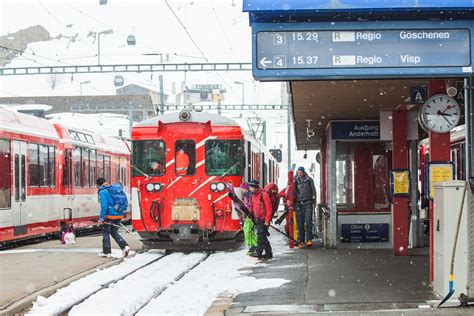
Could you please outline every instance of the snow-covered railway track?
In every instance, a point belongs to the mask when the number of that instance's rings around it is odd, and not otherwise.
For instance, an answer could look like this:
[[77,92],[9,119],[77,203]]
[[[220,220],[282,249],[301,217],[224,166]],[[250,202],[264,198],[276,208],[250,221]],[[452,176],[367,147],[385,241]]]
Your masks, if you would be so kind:
[[161,255],[154,259],[138,266],[127,272],[115,278],[109,280],[102,284],[97,288],[77,298],[72,302],[65,306],[51,313],[51,315],[68,315],[69,312],[73,307],[78,305],[85,301],[92,296],[100,291],[105,289],[118,282],[135,273],[140,270],[145,268],[164,258],[170,254]]
[[192,253],[188,254],[178,253],[165,255],[152,262],[115,282],[111,282],[106,286],[88,296],[65,308],[59,313],[53,313],[56,315],[76,315],[88,313],[92,311],[97,314],[134,315],[147,305],[149,301],[159,296],[172,284],[178,281],[185,275],[192,270],[209,257],[208,253]]

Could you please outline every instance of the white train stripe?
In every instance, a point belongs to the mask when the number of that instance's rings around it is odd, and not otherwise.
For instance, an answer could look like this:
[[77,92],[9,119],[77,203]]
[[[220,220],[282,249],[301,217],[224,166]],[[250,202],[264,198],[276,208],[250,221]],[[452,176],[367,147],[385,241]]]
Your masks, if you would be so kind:
[[214,201],[212,202],[215,203],[228,196],[227,194],[224,194],[218,198]]
[[182,176],[178,176],[171,184],[170,182],[170,185],[164,187],[168,189],[169,188],[182,178]]
[[207,180],[200,185],[193,191],[188,195],[190,197],[191,196],[197,191],[205,185],[211,181],[215,178],[217,177],[215,176],[208,178]]
[[208,136],[208,137],[204,139],[198,143],[196,145],[196,149],[197,149],[204,145],[207,140],[215,139],[218,137],[216,136]]
[[204,165],[205,161],[205,159],[202,160],[198,163],[196,165],[196,169],[202,165]]
[[176,159],[173,159],[166,164],[166,168],[168,168],[170,165],[174,164],[175,160]]

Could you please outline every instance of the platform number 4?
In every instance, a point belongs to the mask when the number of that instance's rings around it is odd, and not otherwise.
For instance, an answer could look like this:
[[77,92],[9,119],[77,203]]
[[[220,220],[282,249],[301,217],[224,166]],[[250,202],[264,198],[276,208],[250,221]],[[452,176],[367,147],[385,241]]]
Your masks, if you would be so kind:
[[274,33],[273,36],[273,41],[275,45],[285,45],[286,43],[286,34],[284,33]]

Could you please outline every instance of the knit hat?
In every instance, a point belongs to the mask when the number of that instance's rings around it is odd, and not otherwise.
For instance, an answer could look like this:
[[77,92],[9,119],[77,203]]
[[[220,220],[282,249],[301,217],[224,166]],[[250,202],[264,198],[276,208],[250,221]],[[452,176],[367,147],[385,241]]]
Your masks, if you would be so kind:
[[100,177],[96,180],[96,182],[97,186],[101,186],[102,184],[106,182],[106,180],[104,178]]
[[302,166],[301,166],[297,169],[298,173],[300,171],[305,172],[305,168]]
[[249,184],[246,182],[242,182],[240,186],[240,188],[245,189],[247,189],[248,191],[249,187]]
[[259,181],[255,180],[251,180],[248,185],[250,186],[248,187],[258,188],[259,186]]

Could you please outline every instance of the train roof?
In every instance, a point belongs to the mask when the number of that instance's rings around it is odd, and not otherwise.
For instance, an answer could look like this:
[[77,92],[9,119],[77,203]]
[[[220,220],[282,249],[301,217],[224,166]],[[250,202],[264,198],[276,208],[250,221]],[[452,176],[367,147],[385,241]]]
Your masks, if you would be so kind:
[[179,114],[182,112],[177,112],[169,113],[150,118],[135,125],[134,127],[146,127],[150,126],[152,127],[156,127],[159,121],[165,124],[178,123],[184,123],[182,122],[191,123],[206,123],[210,121],[212,126],[233,126],[240,127],[240,125],[235,121],[227,117],[211,113],[205,112],[200,112],[190,111],[191,116],[189,120],[184,121],[179,118]]
[[20,113],[10,109],[6,108],[0,108],[0,129],[2,130],[35,136],[45,137],[45,138],[57,140],[59,139],[57,132],[53,124],[47,120],[43,118],[36,117],[31,115]]
[[[451,143],[455,143],[459,141],[461,141],[465,139],[466,131],[465,124],[461,125],[460,125],[454,128],[450,131],[450,139]],[[420,141],[420,145],[422,145],[428,147],[429,145],[429,138],[426,138]]]

